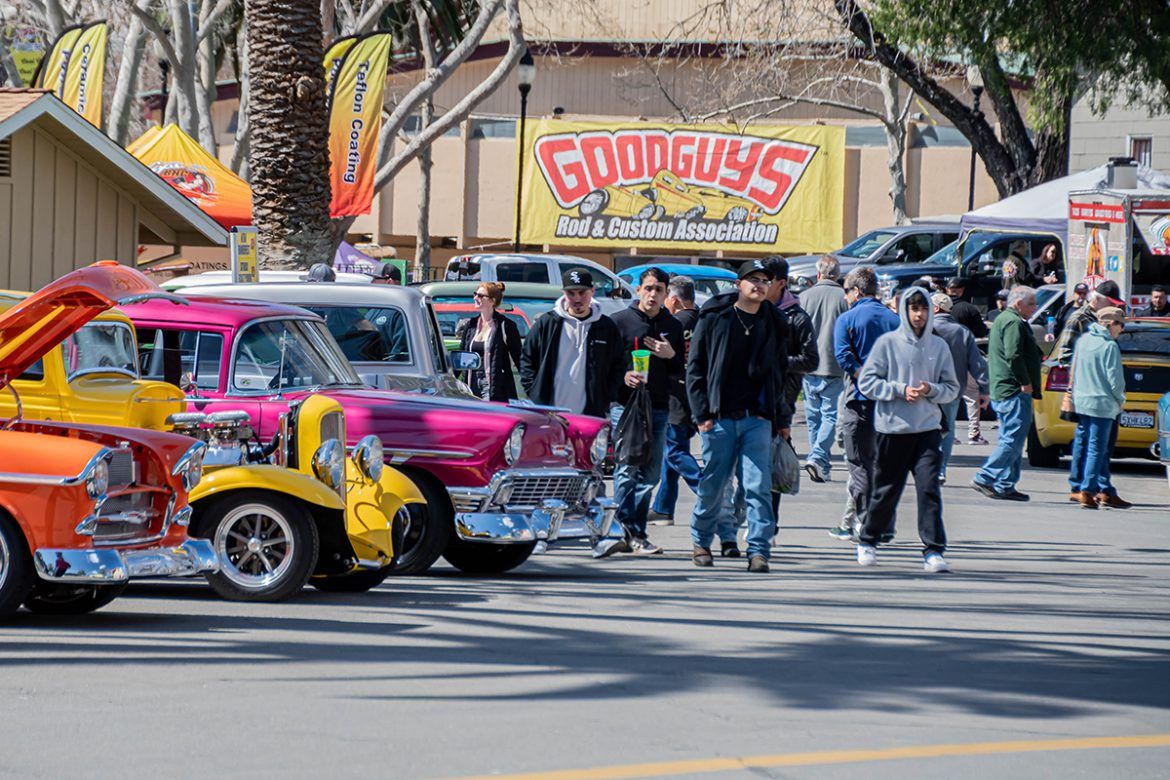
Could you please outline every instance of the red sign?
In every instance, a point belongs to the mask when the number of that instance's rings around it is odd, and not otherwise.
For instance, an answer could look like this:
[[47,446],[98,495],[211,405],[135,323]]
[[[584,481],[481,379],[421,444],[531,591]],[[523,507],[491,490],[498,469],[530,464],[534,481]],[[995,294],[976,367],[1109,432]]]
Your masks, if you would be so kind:
[[1069,202],[1069,219],[1084,222],[1105,222],[1121,224],[1125,224],[1125,211],[1123,206],[1119,205],[1095,203],[1083,203]]

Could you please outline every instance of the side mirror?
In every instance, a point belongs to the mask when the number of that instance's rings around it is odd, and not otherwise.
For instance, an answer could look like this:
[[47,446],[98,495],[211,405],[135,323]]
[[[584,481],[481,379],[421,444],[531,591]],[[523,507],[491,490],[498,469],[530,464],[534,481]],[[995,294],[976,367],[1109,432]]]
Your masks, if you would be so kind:
[[481,359],[478,354],[469,351],[451,350],[449,355],[453,371],[476,370],[481,367]]

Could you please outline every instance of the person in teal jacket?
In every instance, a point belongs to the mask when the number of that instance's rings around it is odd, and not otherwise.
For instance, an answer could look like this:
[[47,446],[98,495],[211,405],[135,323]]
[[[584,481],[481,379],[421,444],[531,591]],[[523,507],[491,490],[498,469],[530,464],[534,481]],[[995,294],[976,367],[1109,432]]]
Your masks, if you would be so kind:
[[1080,452],[1083,462],[1072,467],[1081,474],[1079,503],[1084,508],[1096,510],[1107,501],[1105,473],[1110,459],[1110,435],[1115,419],[1120,415],[1125,399],[1125,383],[1120,350],[1115,338],[1124,329],[1125,313],[1118,307],[1107,307],[1096,311],[1097,319],[1077,341],[1072,362],[1072,384],[1073,406],[1078,416],[1078,433],[1086,444]]

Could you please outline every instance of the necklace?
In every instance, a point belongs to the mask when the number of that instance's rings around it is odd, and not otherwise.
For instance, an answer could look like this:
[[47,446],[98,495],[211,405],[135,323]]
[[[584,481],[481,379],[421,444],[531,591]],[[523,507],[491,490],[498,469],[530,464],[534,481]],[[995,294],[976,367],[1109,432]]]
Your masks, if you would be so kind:
[[740,324],[742,328],[743,326],[745,336],[749,336],[752,328],[756,326],[754,322],[751,326],[746,325],[742,319],[738,307],[733,305],[733,309]]

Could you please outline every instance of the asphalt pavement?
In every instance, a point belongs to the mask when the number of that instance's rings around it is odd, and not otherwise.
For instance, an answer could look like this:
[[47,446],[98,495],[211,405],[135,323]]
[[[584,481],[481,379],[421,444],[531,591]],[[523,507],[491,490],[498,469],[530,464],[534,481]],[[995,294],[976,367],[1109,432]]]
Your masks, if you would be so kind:
[[[717,559],[713,571],[693,567],[686,525],[651,529],[666,555],[592,561],[582,548],[557,548],[504,577],[482,579],[437,566],[431,576],[395,579],[362,596],[307,592],[286,604],[254,605],[223,602],[197,582],[142,583],[98,614],[54,619],[23,613],[0,631],[0,777],[338,777],[434,778],[529,773],[558,778],[675,777],[1167,777],[1170,767],[1170,492],[1161,466],[1129,461],[1115,469],[1120,492],[1139,505],[1130,511],[1086,511],[1068,503],[1063,472],[1026,469],[1021,488],[1034,496],[1030,504],[993,502],[964,486],[988,448],[961,445],[943,495],[953,574],[929,576],[921,570],[911,489],[903,502],[897,538],[872,570],[857,567],[851,546],[827,536],[843,505],[843,472],[784,501],[772,575],[749,575],[744,560]],[[684,487],[678,514],[688,518],[692,497]]]

